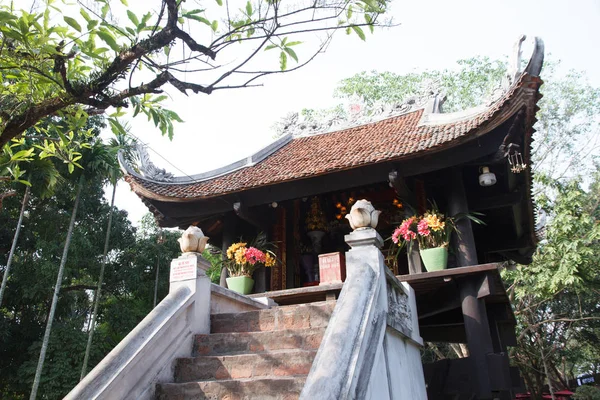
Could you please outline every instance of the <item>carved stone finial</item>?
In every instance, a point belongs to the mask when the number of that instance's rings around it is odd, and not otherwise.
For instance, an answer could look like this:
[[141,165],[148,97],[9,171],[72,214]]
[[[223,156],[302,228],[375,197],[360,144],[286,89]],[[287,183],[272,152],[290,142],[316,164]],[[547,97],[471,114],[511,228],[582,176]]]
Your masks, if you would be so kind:
[[381,211],[376,210],[368,200],[363,199],[357,201],[352,207],[350,213],[347,214],[346,217],[349,221],[351,227],[355,230],[359,230],[367,228],[376,228]]
[[136,149],[138,156],[140,162],[137,168],[145,177],[156,181],[165,182],[172,182],[174,177],[173,175],[162,168],[159,168],[152,163],[149,156],[146,145],[138,144],[136,147]]
[[201,253],[203,252],[208,241],[209,237],[205,236],[200,228],[194,226],[190,226],[182,235],[182,236],[178,241],[180,244],[181,251],[184,253]]

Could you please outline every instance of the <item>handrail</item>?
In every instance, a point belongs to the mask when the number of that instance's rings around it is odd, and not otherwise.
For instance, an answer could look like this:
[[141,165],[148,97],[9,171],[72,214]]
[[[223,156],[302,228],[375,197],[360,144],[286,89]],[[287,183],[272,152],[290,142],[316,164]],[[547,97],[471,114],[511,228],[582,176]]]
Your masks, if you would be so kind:
[[405,398],[426,399],[425,382],[416,375],[414,381],[406,380],[402,382],[390,379],[390,373],[393,369],[392,365],[411,365],[415,372],[421,368],[419,349],[422,345],[416,315],[416,305],[412,288],[399,282],[386,266],[381,251],[383,240],[373,228],[356,230],[345,238],[352,249],[346,253],[346,266],[348,275],[299,399],[341,400],[370,398],[393,399]]
[[349,251],[346,258],[348,270],[348,275],[316,356],[301,395],[301,399],[316,399],[331,400],[364,398],[367,390],[378,346],[382,342],[386,327],[386,289],[381,278],[383,261],[381,254],[375,246],[363,248],[358,247]]
[[[153,342],[157,342],[176,325],[176,320],[181,316],[185,316],[184,312],[193,302],[194,293],[189,287],[181,286],[167,296],[85,377],[64,399],[70,400],[113,399],[138,398],[150,388],[139,383],[142,376],[154,377],[160,373],[164,366],[157,362],[163,353],[148,351],[154,349]],[[137,367],[133,375],[124,380],[125,375],[133,369]],[[172,342],[176,337],[169,335]],[[124,385],[123,382],[129,382],[131,385]]]

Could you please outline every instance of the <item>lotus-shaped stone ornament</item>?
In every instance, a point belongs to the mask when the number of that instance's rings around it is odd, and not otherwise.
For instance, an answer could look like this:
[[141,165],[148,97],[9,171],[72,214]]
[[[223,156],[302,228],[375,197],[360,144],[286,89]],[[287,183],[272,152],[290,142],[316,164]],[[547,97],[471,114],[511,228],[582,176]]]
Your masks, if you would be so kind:
[[209,237],[205,236],[200,228],[193,226],[189,226],[187,229],[178,240],[180,244],[181,251],[184,253],[192,252],[199,253],[203,252],[208,241]]
[[381,211],[375,209],[372,205],[368,200],[363,199],[357,201],[352,207],[350,213],[345,216],[349,221],[351,227],[355,230],[363,229],[368,228],[376,228]]

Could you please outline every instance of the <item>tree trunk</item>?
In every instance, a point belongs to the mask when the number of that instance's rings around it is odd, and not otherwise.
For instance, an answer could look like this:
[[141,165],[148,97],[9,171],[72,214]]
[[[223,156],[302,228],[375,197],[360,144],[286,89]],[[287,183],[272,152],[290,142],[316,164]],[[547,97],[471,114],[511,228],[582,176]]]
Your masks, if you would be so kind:
[[22,205],[16,229],[11,248],[6,266],[3,277],[2,282],[0,289],[0,306],[1,306],[9,275],[10,269],[15,251],[23,219],[24,213],[29,197],[30,191],[30,187],[26,185],[26,188],[22,202]]
[[64,271],[73,231],[77,211],[81,195],[82,188],[84,183],[83,174],[79,180],[75,201],[64,246],[53,297],[42,344],[39,360],[37,365],[36,372],[30,396],[30,400],[36,400],[37,392],[39,386],[46,353],[49,341],[53,320],[57,305],[59,293],[61,288]]
[[155,308],[157,303],[158,281],[159,283],[159,258],[157,255],[156,264],[156,271],[155,284],[154,293],[153,308]]
[[549,369],[547,363],[546,357],[544,353],[543,346],[543,344],[540,333],[537,333],[537,337],[538,341],[540,344],[540,353],[542,360],[545,376],[546,374],[546,379],[548,384],[549,390],[552,400],[556,400],[553,387]]
[[107,256],[109,245],[112,222],[114,204],[117,185],[115,181],[113,188],[106,234],[102,261],[98,284],[94,296],[94,305],[89,329],[88,338],[80,379],[81,380],[84,378],[87,372],[87,366],[91,349],[92,342],[99,305],[101,297],[101,291],[107,260]]

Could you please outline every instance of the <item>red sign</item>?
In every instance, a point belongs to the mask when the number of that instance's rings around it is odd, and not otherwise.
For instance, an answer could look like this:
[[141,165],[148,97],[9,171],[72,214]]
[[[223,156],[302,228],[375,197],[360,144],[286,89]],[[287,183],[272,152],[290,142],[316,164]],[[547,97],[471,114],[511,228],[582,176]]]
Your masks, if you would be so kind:
[[185,280],[196,279],[197,275],[197,261],[196,257],[190,257],[186,258],[182,258],[176,259],[171,262],[170,277],[170,282],[183,281]]
[[343,253],[337,252],[336,253],[320,254],[319,259],[320,285],[335,283],[340,283],[344,281],[346,277],[345,259]]

